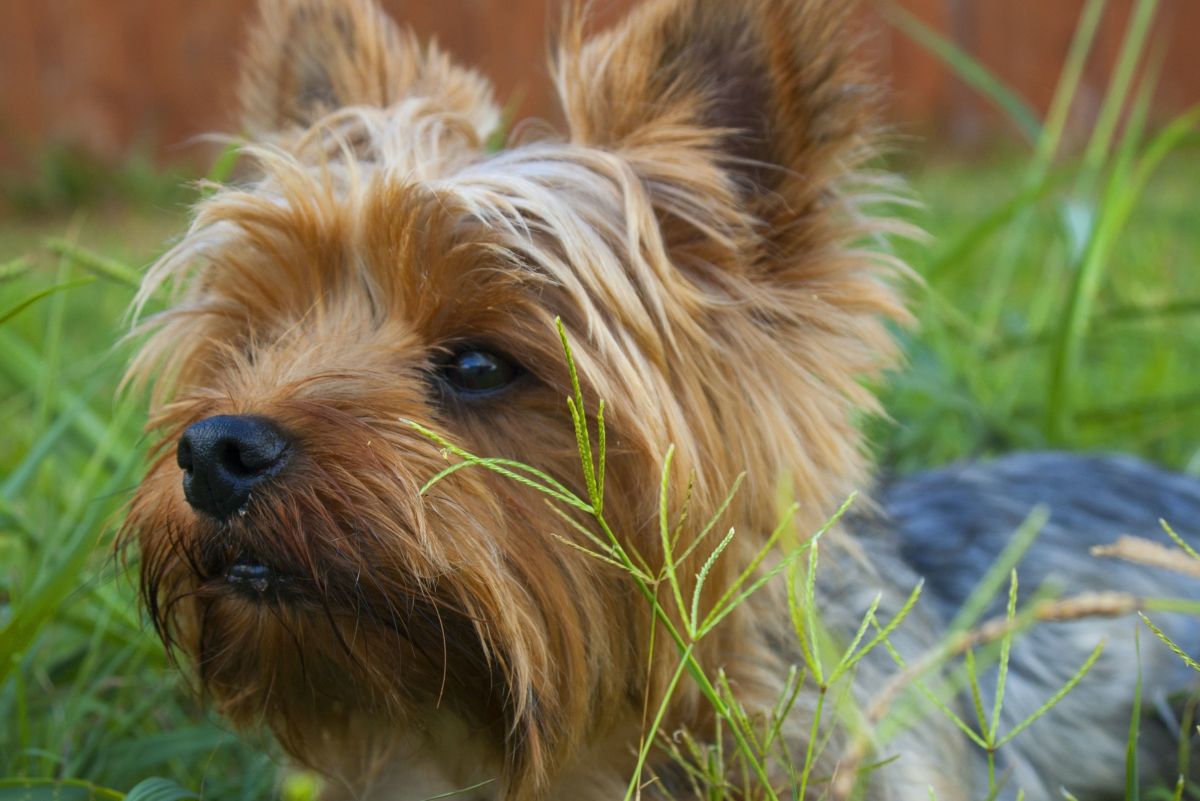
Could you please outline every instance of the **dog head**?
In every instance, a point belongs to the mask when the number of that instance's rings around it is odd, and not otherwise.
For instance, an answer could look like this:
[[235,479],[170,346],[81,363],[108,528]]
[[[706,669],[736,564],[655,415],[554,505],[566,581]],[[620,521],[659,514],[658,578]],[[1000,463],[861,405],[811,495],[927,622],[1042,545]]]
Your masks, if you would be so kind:
[[[500,121],[486,81],[401,30],[366,0],[265,0],[241,86],[251,176],[200,201],[186,237],[147,274],[140,300],[174,286],[173,301],[145,323],[149,334],[131,372],[152,385],[151,428],[158,440],[128,516],[124,538],[139,545],[143,595],[161,636],[184,653],[221,711],[240,724],[265,722],[298,759],[332,773],[346,755],[411,746],[443,711],[469,723],[512,797],[535,795],[594,738],[609,735],[666,685],[678,657],[665,647],[649,654],[649,613],[628,576],[551,537],[574,532],[536,490],[488,471],[467,468],[423,489],[450,461],[413,423],[477,455],[511,458],[544,471],[584,496],[576,436],[563,403],[571,388],[555,320],[570,334],[588,414],[607,399],[606,517],[616,536],[653,569],[662,559],[658,514],[664,452],[674,443],[675,463],[666,483],[667,505],[712,512],[739,472],[748,475],[724,522],[741,533],[714,571],[736,577],[774,523],[781,476],[804,510],[800,527],[817,526],[862,478],[863,458],[853,416],[872,402],[860,383],[888,365],[894,352],[884,321],[904,316],[890,282],[896,267],[866,247],[887,226],[867,216],[874,93],[847,32],[846,4],[832,0],[650,0],[611,31],[589,36],[583,13],[568,13],[554,66],[566,133],[520,137],[494,153],[486,145]],[[735,614],[696,650],[703,665],[750,663],[760,622]],[[703,713],[686,689],[670,707],[682,726]]]

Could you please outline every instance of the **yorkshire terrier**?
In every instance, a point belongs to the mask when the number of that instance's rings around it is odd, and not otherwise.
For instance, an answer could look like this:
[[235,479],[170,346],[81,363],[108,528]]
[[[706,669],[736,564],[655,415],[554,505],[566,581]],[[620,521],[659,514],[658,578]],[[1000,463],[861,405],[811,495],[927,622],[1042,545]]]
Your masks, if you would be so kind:
[[[147,273],[140,301],[176,286],[169,308],[153,316],[131,375],[150,384],[155,447],[123,532],[139,548],[142,595],[160,636],[191,665],[208,698],[237,726],[267,726],[296,762],[326,776],[326,798],[401,801],[458,792],[472,801],[614,801],[632,791],[647,799],[758,798],[978,799],[987,796],[1117,798],[1125,787],[1127,739],[1139,672],[1145,688],[1140,740],[1142,780],[1174,782],[1183,739],[1177,701],[1193,685],[1189,667],[1150,635],[1135,651],[1136,616],[1079,615],[1019,633],[1008,654],[1001,731],[1024,721],[1071,678],[1102,638],[1108,647],[1069,694],[989,759],[945,714],[970,717],[975,692],[990,709],[1001,671],[982,656],[977,692],[962,684],[885,737],[872,729],[871,703],[945,644],[941,634],[1032,509],[1044,505],[1050,517],[1019,567],[1022,605],[1039,586],[1063,593],[1120,591],[1114,612],[1134,611],[1127,598],[1198,595],[1193,581],[1087,553],[1126,532],[1154,538],[1160,516],[1185,529],[1200,522],[1200,483],[1129,459],[1025,454],[891,482],[872,479],[858,420],[878,407],[865,387],[898,361],[892,327],[908,320],[900,291],[906,269],[878,243],[902,226],[869,212],[891,184],[876,173],[878,83],[863,65],[850,4],[842,0],[646,0],[613,29],[595,34],[577,6],[567,12],[553,67],[566,132],[518,130],[503,149],[488,147],[502,121],[487,81],[398,27],[368,0],[263,0],[240,89],[250,175],[208,193],[183,240]],[[856,637],[875,643],[843,693],[805,665],[817,643],[847,647]],[[711,610],[732,587],[756,586],[701,638],[687,638],[686,605]],[[1149,615],[1182,648],[1200,652],[1199,627],[1189,617]],[[856,490],[852,511],[822,535],[819,560],[784,555],[823,528]],[[760,761],[736,757],[747,741],[769,730],[775,738]],[[716,513],[724,548],[688,546]],[[604,426],[604,463],[593,441],[590,480],[578,453]],[[534,485],[597,502],[567,510]],[[601,503],[610,543],[587,532]],[[640,585],[615,555],[626,554],[649,580]],[[798,506],[780,535],[781,496]],[[449,471],[468,452],[492,461]],[[924,594],[912,609],[905,599],[922,578]],[[802,625],[815,604],[823,631]]]

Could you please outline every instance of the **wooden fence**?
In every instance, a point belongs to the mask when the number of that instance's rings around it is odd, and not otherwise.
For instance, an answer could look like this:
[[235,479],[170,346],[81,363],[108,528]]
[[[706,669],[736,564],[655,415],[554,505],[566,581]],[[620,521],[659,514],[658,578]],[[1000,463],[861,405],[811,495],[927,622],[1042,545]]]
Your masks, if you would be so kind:
[[[240,43],[254,3],[249,0],[0,0],[0,167],[32,169],[46,144],[56,143],[83,149],[105,160],[118,161],[135,149],[149,149],[165,160],[192,159],[199,151],[189,141],[202,132],[232,129],[232,86]],[[500,98],[520,98],[523,112],[553,117],[546,67],[546,19],[560,0],[385,0],[390,11],[423,34],[436,36],[453,53],[493,77]],[[1041,110],[1047,106],[1084,0],[900,0],[900,4],[976,56]],[[867,0],[868,25],[875,31],[868,41],[882,77],[893,85],[890,113],[901,130],[942,141],[977,142],[1006,134],[1003,121],[924,50],[883,21]],[[1152,44],[1165,58],[1155,113],[1160,117],[1200,101],[1200,0],[1162,0]],[[1117,55],[1133,0],[1110,0],[1072,120],[1073,131],[1087,130]],[[614,16],[634,0],[607,0],[604,13]]]

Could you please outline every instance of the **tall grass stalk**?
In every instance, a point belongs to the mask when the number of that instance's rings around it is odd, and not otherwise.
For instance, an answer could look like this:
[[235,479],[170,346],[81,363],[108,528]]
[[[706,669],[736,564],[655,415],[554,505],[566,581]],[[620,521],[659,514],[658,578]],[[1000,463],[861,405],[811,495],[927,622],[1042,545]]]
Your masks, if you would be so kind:
[[[1107,0],[1089,0],[1081,12],[1069,50],[1058,80],[1045,122],[1041,129],[1024,181],[1024,191],[1018,198],[1034,193],[1047,184],[1055,158],[1060,150],[1070,110],[1076,101],[1080,82],[1107,4]],[[1035,209],[1032,204],[1024,203],[1005,240],[985,297],[989,299],[980,314],[980,326],[986,337],[995,336],[1000,316],[1011,291],[1018,260],[1025,248]]]

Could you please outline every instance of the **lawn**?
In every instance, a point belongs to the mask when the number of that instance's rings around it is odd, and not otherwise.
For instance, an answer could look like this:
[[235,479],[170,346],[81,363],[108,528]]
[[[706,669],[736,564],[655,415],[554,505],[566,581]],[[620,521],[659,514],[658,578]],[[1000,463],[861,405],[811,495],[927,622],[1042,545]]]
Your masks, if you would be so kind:
[[[148,777],[165,777],[214,799],[257,799],[279,794],[281,776],[265,740],[246,746],[205,713],[172,670],[137,608],[132,578],[112,552],[112,532],[142,466],[142,399],[121,397],[116,389],[131,347],[121,343],[135,277],[182,229],[186,216],[180,198],[155,194],[151,201],[101,200],[67,213],[53,210],[0,219],[0,430],[0,611],[0,779],[79,779],[124,792]],[[973,162],[922,162],[904,169],[921,205],[891,208],[929,233],[928,241],[892,244],[925,280],[910,288],[920,327],[902,332],[909,363],[880,389],[889,418],[866,420],[883,469],[904,472],[1015,449],[1047,447],[1131,452],[1200,475],[1200,182],[1200,143],[1191,133],[1137,192],[1138,152],[1124,174],[1116,156],[1089,180],[1087,168],[1071,166],[1033,182],[1026,158],[1007,156]],[[295,777],[282,790],[286,797],[306,798],[306,784]],[[55,798],[88,798],[88,790],[61,791]]]
[[[119,343],[132,288],[109,274],[102,278],[54,251],[66,246],[87,248],[121,267],[146,265],[180,227],[182,210],[111,208],[0,222],[0,316],[0,423],[7,435],[0,439],[0,721],[0,778],[74,778],[126,791],[148,776],[173,777],[213,798],[262,799],[271,793],[277,781],[269,759],[246,747],[207,715],[184,689],[142,619],[135,600],[134,580],[112,552],[112,537],[122,504],[139,478],[143,413],[139,403],[120,398],[116,389],[129,351]],[[46,798],[109,798],[82,788],[60,789]],[[14,309],[50,287],[65,287],[14,313]]]

